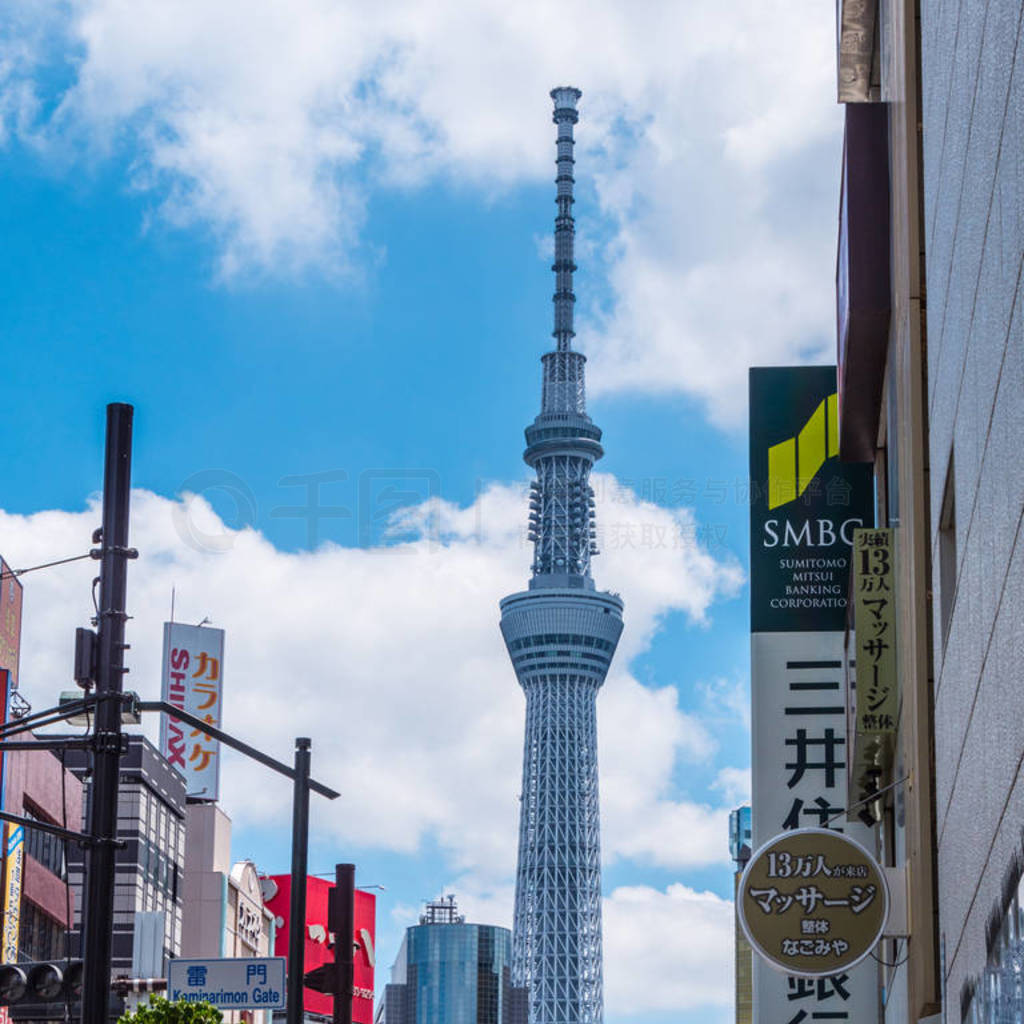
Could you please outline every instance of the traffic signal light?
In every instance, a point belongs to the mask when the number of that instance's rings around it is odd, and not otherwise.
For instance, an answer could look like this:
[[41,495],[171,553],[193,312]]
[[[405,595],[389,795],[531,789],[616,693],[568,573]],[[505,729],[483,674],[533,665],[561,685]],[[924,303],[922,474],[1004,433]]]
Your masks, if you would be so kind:
[[59,960],[57,961],[0,965],[0,1005],[12,1005],[24,1002],[55,1002],[76,1001],[80,999],[82,989],[83,965],[82,960]]

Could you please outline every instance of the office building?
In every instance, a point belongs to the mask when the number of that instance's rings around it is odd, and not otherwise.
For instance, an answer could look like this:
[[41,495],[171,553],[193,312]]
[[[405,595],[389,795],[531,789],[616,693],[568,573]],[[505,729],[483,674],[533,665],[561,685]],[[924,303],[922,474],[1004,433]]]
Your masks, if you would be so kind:
[[839,85],[846,121],[837,285],[841,456],[875,466],[877,525],[892,530],[895,559],[895,651],[899,694],[899,718],[883,734],[850,734],[852,786],[876,832],[877,850],[905,907],[878,950],[880,1018],[888,1022],[1021,1021],[1021,886],[1022,865],[1024,702],[1018,683],[1024,616],[1022,513],[1024,509],[1024,316],[1021,275],[1024,248],[1024,41],[1020,0],[981,3],[896,0],[885,3],[840,3]]
[[[753,952],[741,925],[738,914],[734,914],[734,990],[735,1024],[751,1024],[753,1000]],[[752,818],[750,806],[743,806],[729,813],[729,843],[730,855],[735,865],[734,880],[734,897],[738,889],[740,879],[752,852]]]
[[600,842],[596,716],[596,697],[608,670],[622,630],[622,601],[617,595],[597,590],[591,574],[591,558],[597,551],[591,467],[603,454],[600,432],[585,411],[584,354],[572,350],[574,293],[573,136],[580,90],[562,87],[552,91],[557,129],[554,328],[556,348],[543,356],[542,410],[525,432],[527,447],[523,457],[536,475],[530,486],[529,536],[535,548],[529,589],[501,600],[501,630],[527,704],[514,921],[513,982],[530,990],[530,1024],[600,1024],[603,1008]]
[[252,861],[231,862],[231,820],[216,803],[204,802],[186,805],[185,848],[183,883],[183,914],[181,956],[194,958],[217,957],[265,957],[274,955],[274,914],[264,906],[259,874]]
[[[5,908],[5,924],[16,932],[18,959],[36,961],[65,957],[65,936],[76,908],[76,894],[68,885],[68,845],[57,836],[25,827],[20,848],[12,853],[21,861],[21,893],[18,907]],[[6,811],[54,825],[77,828],[82,815],[82,785],[70,771],[63,769],[57,756],[49,750],[8,752],[4,758]],[[7,834],[22,826],[7,824]]]
[[[138,734],[127,734],[127,751],[121,759],[117,828],[118,835],[127,845],[115,853],[114,931],[112,941],[112,977],[165,977],[167,958],[181,956],[186,801],[184,781],[148,739]],[[77,892],[81,894],[84,868],[82,848],[72,843],[68,852],[70,879]],[[87,802],[89,753],[82,750],[69,750],[66,755],[68,767],[85,782]],[[76,904],[73,947],[78,950],[81,912]]]
[[[186,804],[181,956],[189,958],[258,958],[274,956],[274,915],[263,903],[260,875],[252,861],[231,862],[231,820],[217,804],[212,802],[195,802]],[[229,1022],[245,1019],[260,1024],[270,1024],[272,1011],[225,1011],[225,1020]]]
[[377,1024],[527,1024],[527,994],[525,989],[514,987],[511,980],[512,937],[508,929],[488,925],[468,924],[458,911],[454,896],[448,896],[427,904],[418,924],[407,930],[376,1018]]

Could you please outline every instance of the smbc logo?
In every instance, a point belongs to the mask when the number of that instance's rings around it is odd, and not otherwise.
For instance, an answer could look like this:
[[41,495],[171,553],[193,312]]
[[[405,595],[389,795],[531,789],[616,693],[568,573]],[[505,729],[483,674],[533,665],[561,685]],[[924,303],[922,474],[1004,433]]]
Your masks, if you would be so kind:
[[797,435],[770,447],[768,451],[768,508],[773,509],[791,502],[802,496],[827,459],[837,455],[839,451],[837,394],[833,393],[823,400]]
[[[833,393],[821,401],[798,435],[768,448],[768,509],[774,509],[792,502],[803,495],[827,460],[839,454],[837,394]],[[863,525],[861,517],[851,517],[839,522],[828,517],[810,520],[798,518],[795,523],[787,519],[770,518],[763,523],[763,547],[830,547],[838,542],[848,547],[852,544],[852,528]]]

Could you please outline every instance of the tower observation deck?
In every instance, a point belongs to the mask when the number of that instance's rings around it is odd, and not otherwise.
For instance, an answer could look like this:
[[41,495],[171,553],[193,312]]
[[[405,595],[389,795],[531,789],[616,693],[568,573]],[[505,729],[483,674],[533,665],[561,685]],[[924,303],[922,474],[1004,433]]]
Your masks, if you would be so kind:
[[603,455],[601,432],[585,411],[584,354],[572,350],[574,302],[573,133],[581,91],[562,86],[551,91],[557,128],[554,326],[555,349],[542,356],[543,381],[541,411],[526,431],[525,460],[536,475],[530,486],[529,537],[535,547],[529,588],[501,600],[501,630],[516,673],[527,700],[513,941],[512,984],[529,987],[529,1024],[600,1024],[603,1014],[600,847],[595,697],[606,676],[622,630],[622,601],[617,595],[597,590],[591,575],[591,558],[597,551],[593,490],[588,482],[593,463]]

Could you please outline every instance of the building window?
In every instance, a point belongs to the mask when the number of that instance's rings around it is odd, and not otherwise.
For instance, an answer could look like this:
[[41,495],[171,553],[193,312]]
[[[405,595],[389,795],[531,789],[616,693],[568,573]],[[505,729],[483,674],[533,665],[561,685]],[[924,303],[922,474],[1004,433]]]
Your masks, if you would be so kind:
[[140,875],[155,891],[177,900],[178,887],[178,867],[159,846],[156,842],[139,837],[137,862]]
[[993,1022],[1012,1024],[1021,1020],[1022,1000],[1020,964],[1024,961],[1024,918],[1022,911],[1021,872],[1024,860],[1019,853],[1005,879],[1002,903],[994,908],[990,915],[986,932],[988,963],[981,976],[968,980],[961,992],[961,1020],[966,1024],[989,1024]]
[[60,958],[65,955],[65,930],[62,924],[46,914],[34,904],[23,898],[21,905],[19,936],[19,958],[23,961],[42,961]]
[[[63,881],[67,876],[65,841],[53,834],[29,827],[25,828],[25,853],[30,856]],[[56,824],[35,811],[27,805],[24,809],[24,816],[30,820]]]
[[939,522],[938,547],[941,636],[943,648],[946,644],[955,597],[957,581],[956,513],[955,502],[955,474],[953,457],[951,453]]

